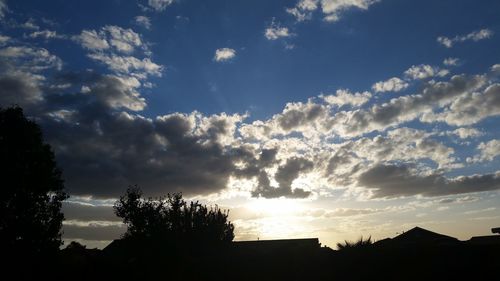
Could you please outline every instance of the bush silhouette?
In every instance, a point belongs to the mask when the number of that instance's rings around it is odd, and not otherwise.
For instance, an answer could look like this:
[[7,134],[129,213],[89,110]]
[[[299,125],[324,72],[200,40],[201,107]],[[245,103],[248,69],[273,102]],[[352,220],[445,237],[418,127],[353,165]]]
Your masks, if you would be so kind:
[[2,251],[7,252],[15,252],[24,255],[34,256],[56,251],[61,244],[61,229],[63,218],[61,211],[61,201],[68,197],[63,190],[64,186],[60,171],[57,167],[54,155],[49,145],[44,143],[41,130],[37,124],[25,117],[21,108],[17,107],[3,109],[0,108],[0,175],[2,190],[0,197],[0,240]]
[[357,249],[364,248],[373,244],[373,243],[370,236],[368,239],[364,240],[363,237],[362,237],[356,241],[353,242],[345,240],[344,243],[337,243],[337,249],[340,250]]
[[180,193],[169,194],[165,197],[143,199],[141,190],[137,187],[131,187],[126,192],[114,205],[114,209],[117,216],[122,218],[127,227],[127,231],[123,237],[128,238],[149,239],[162,240],[169,240],[179,242],[186,242],[192,244],[218,244],[232,241],[234,237],[234,226],[228,219],[228,211],[222,210],[216,206],[211,208],[201,204],[198,201],[189,203],[185,201]]

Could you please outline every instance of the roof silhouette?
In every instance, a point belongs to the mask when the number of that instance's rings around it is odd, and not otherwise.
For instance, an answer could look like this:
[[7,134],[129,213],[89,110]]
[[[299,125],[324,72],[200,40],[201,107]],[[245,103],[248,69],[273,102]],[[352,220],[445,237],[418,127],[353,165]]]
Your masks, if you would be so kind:
[[456,238],[430,231],[419,227],[415,227],[410,230],[403,233],[393,238],[392,241],[398,243],[409,244],[420,243],[437,243],[456,242],[459,240]]

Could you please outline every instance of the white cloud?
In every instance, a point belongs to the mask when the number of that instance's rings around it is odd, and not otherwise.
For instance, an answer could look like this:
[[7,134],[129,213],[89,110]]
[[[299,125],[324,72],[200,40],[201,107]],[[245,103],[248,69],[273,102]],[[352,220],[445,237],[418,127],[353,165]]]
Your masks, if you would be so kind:
[[393,77],[385,81],[381,81],[376,83],[372,86],[372,89],[376,92],[398,92],[407,88],[409,84],[403,80],[397,77]]
[[109,36],[108,42],[119,51],[125,53],[132,53],[136,47],[139,47],[143,45],[142,41],[139,34],[130,29],[126,29],[116,26],[105,26],[102,30],[108,32]]
[[35,31],[30,34],[29,35],[30,38],[42,38],[46,40],[51,39],[61,39],[65,38],[65,36],[57,34],[58,33],[56,31],[44,30],[41,31]]
[[4,18],[7,11],[8,11],[8,7],[6,3],[6,0],[0,0],[0,20]]
[[111,25],[107,25],[99,31],[93,30],[83,30],[80,35],[71,37],[77,42],[80,43],[83,47],[92,51],[99,51],[106,50],[112,47],[117,51],[128,54],[134,52],[137,47],[147,48],[142,41],[140,35],[132,30]]
[[487,142],[481,142],[478,146],[477,148],[480,152],[480,154],[472,158],[468,158],[466,162],[473,163],[491,161],[493,161],[496,157],[500,156],[500,140],[496,139],[494,139]]
[[107,55],[100,53],[92,53],[87,56],[99,62],[101,62],[107,65],[110,69],[120,73],[129,74],[130,72],[137,71],[156,76],[160,76],[163,69],[163,67],[153,62],[148,58],[143,58],[142,60],[132,56],[120,56],[112,54],[111,55]]
[[32,18],[30,18],[24,23],[19,25],[20,28],[31,30],[38,30],[41,28],[34,22],[36,21]]
[[60,58],[52,54],[47,50],[43,48],[34,48],[22,46],[11,46],[1,49],[0,50],[0,57],[10,60],[17,60],[22,61],[22,66],[17,66],[20,70],[33,72],[39,71],[51,68],[61,69],[62,65],[62,62]]
[[312,12],[316,10],[318,7],[318,0],[301,0],[292,8],[287,8],[286,10],[289,14],[293,15],[296,19],[299,22],[311,19],[312,15]]
[[295,6],[291,8],[286,9],[287,12],[295,17],[298,22],[308,20],[312,18],[312,13],[316,10],[321,7],[321,10],[324,15],[324,20],[330,22],[336,22],[341,18],[341,14],[346,11],[353,9],[357,9],[366,10],[372,5],[380,1],[381,0],[299,0]]
[[103,31],[102,31],[98,33],[97,31],[93,30],[84,30],[79,34],[81,35],[73,36],[72,39],[79,43],[85,48],[94,51],[104,50],[109,48],[110,47],[105,37],[105,35]]
[[423,64],[419,65],[414,65],[404,72],[405,76],[409,78],[414,80],[419,79],[424,79],[434,77],[443,77],[449,74],[449,71],[445,69],[440,69],[439,67],[435,67],[428,65]]
[[269,40],[276,40],[280,38],[286,38],[292,36],[292,34],[287,27],[283,27],[273,21],[269,27],[265,29],[265,37]]
[[460,62],[461,61],[457,58],[450,58],[452,57],[444,59],[443,64],[447,66],[457,66]]
[[0,46],[2,46],[6,44],[6,43],[10,41],[11,38],[9,36],[5,36],[0,34]]
[[163,11],[170,5],[175,1],[173,0],[148,0],[148,5],[155,10],[159,12]]
[[475,31],[465,35],[458,35],[452,38],[441,36],[437,38],[437,42],[443,45],[448,48],[450,48],[457,43],[468,41],[472,41],[476,42],[482,40],[487,39],[492,37],[494,33],[492,30],[488,29],[480,29],[482,30]]
[[[410,162],[424,159],[428,159],[436,163],[439,168],[444,168],[453,167],[457,158],[453,157],[454,152],[453,148],[447,146],[432,138],[432,134],[421,130],[403,127],[389,131],[386,136],[378,135],[372,138],[364,137],[354,141],[348,141],[344,143],[338,151],[342,150],[346,152],[350,157],[341,159],[337,157],[330,158],[329,170],[334,164],[337,169],[339,163],[349,163],[355,165],[360,165],[363,163],[372,163],[396,161],[403,161]],[[333,170],[328,172],[334,172]]]
[[221,62],[228,61],[232,59],[236,56],[236,52],[234,49],[228,48],[219,48],[221,49],[217,49],[214,56],[214,60],[217,62]]
[[323,99],[327,103],[331,105],[335,105],[340,107],[344,105],[350,105],[358,107],[364,104],[369,101],[372,96],[370,92],[354,93],[349,92],[346,88],[337,90],[335,95],[320,95],[319,97]]
[[464,127],[460,128],[459,128],[451,132],[450,133],[457,136],[462,139],[473,138],[478,137],[483,135],[485,133],[483,133],[477,129],[473,128],[469,128]]
[[370,6],[380,1],[378,0],[321,0],[322,11],[325,15],[325,20],[330,22],[334,22],[339,20],[341,15],[344,11],[349,10],[355,8],[363,10],[367,10]]
[[151,23],[150,18],[149,18],[145,16],[136,16],[134,19],[136,24],[143,27],[147,29],[150,29],[151,27]]

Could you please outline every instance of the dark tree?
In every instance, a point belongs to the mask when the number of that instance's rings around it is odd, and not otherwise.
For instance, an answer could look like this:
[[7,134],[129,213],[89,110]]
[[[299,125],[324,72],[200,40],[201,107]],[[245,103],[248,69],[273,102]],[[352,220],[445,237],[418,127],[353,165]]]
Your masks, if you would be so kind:
[[34,256],[51,252],[57,250],[61,244],[61,229],[63,218],[61,211],[61,202],[68,197],[63,190],[64,186],[60,171],[57,167],[51,147],[44,143],[40,127],[34,122],[25,117],[21,108],[16,107],[0,109],[0,178],[1,182],[0,205],[0,243],[3,252],[11,251],[26,255]]
[[337,243],[337,246],[338,250],[342,250],[359,249],[364,249],[372,245],[373,243],[371,236],[367,239],[363,239],[363,237],[362,237],[357,240],[358,241],[352,242],[345,240],[345,243]]
[[151,238],[155,240],[168,240],[177,242],[185,242],[191,244],[209,244],[213,245],[226,242],[231,242],[234,237],[234,226],[228,219],[228,211],[222,210],[216,206],[212,208],[203,205],[198,202],[186,202],[179,193],[169,194],[165,197],[143,199],[141,189],[132,186],[115,204],[114,209],[118,217],[121,217],[128,228],[124,238]]

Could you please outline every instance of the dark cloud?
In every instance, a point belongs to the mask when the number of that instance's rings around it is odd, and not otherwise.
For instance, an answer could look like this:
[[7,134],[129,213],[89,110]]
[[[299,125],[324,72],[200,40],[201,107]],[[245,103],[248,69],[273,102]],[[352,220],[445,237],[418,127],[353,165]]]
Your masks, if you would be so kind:
[[205,194],[219,191],[225,188],[229,177],[235,168],[231,154],[217,142],[201,142],[206,136],[193,135],[189,116],[177,114],[166,116],[152,120],[122,112],[116,112],[94,120],[81,119],[86,123],[76,121],[79,125],[52,122],[48,131],[53,132],[53,142],[59,162],[63,168],[69,191],[73,194],[107,197],[115,197],[121,194],[129,184],[139,184],[148,195],[159,195],[168,192],[183,192],[187,194]]
[[243,162],[246,163],[246,167],[235,170],[235,176],[242,178],[250,178],[254,177],[259,176],[262,170],[273,165],[277,162],[276,156],[278,151],[276,148],[270,149],[262,149],[259,158],[256,158],[254,154],[251,150],[244,147],[241,147],[233,150],[234,155]]
[[112,206],[93,206],[95,205],[77,203],[69,201],[63,202],[62,210],[64,214],[66,220],[89,221],[121,221],[121,219],[115,215]]
[[87,226],[73,225],[64,225],[63,230],[63,238],[66,240],[76,239],[91,240],[99,240],[101,241],[106,240],[108,241],[120,238],[122,234],[124,234],[127,228],[123,225],[91,225]]
[[358,179],[358,184],[372,190],[374,198],[392,198],[406,196],[422,195],[427,197],[451,195],[476,192],[491,191],[500,189],[500,173],[480,175],[465,176],[449,179],[441,174],[437,174],[421,175],[415,174],[409,166],[405,165],[377,164],[361,174]]
[[17,73],[7,74],[0,76],[0,105],[7,106],[14,105],[18,105],[24,107],[30,107],[42,100],[41,92],[38,86],[38,81],[34,76],[27,73],[19,72]]
[[[67,188],[72,195],[88,195],[100,197],[116,197],[122,194],[129,184],[139,184],[147,195],[160,195],[169,192],[183,192],[187,194],[207,194],[220,191],[225,188],[230,176],[237,170],[234,162],[247,162],[257,170],[265,167],[272,156],[265,150],[262,159],[257,160],[253,150],[247,150],[243,147],[234,147],[223,144],[228,136],[232,137],[237,118],[224,115],[209,118],[196,113],[190,114],[172,114],[149,119],[136,114],[132,114],[122,110],[136,110],[136,103],[141,104],[142,98],[135,94],[135,85],[121,78],[89,72],[60,74],[54,77],[52,83],[58,85],[70,85],[64,88],[44,88],[44,101],[37,104],[37,108],[26,110],[29,115],[36,116],[44,131],[44,135],[55,151],[58,163],[63,170]],[[23,87],[6,87],[1,90],[14,89],[13,95],[19,95]],[[259,171],[253,171],[253,176],[257,175]]]
[[277,121],[279,125],[283,130],[288,131],[292,130],[300,126],[306,125],[309,123],[313,122],[326,114],[326,110],[324,106],[318,104],[310,103],[304,104],[298,103],[300,104],[291,104],[286,108],[282,114],[277,116]]
[[474,92],[468,93],[455,99],[452,104],[441,113],[424,115],[423,121],[430,122],[438,121],[445,122],[450,125],[461,126],[474,124],[490,116],[500,115],[500,84],[494,84],[487,87],[483,92]]
[[282,197],[293,198],[306,198],[312,193],[301,188],[296,188],[292,190],[292,184],[295,179],[299,177],[300,173],[307,172],[313,169],[313,162],[303,158],[294,157],[287,159],[285,165],[279,167],[275,175],[275,179],[278,183],[280,187],[275,187],[271,186],[269,178],[266,172],[261,171],[258,178],[258,188],[252,192],[253,197],[276,198]]

